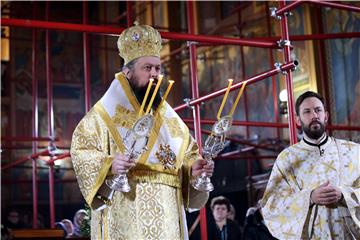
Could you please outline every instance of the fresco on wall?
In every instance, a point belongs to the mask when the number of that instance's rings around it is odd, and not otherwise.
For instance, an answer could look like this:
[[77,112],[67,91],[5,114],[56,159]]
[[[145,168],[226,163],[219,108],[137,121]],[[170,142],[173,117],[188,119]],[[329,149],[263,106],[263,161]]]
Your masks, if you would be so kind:
[[[332,123],[340,125],[360,126],[360,43],[360,39],[356,38],[328,40],[326,42],[329,66],[329,82],[331,83],[330,90],[332,102],[331,103]],[[324,17],[327,23],[326,30],[328,33],[355,32],[360,32],[360,15],[349,11],[340,11],[332,10],[325,12]],[[345,138],[360,142],[360,135],[358,131],[335,131],[334,134],[338,137]]]

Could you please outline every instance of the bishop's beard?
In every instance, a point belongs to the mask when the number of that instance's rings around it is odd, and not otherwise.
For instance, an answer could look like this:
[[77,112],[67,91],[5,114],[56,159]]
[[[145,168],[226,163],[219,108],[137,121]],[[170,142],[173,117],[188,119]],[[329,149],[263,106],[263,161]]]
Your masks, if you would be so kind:
[[[135,86],[129,81],[131,87],[135,96],[140,104],[142,104],[147,88],[147,86],[141,87]],[[162,93],[160,88],[159,90],[155,96],[152,106],[153,111],[157,110],[162,98],[161,97]],[[144,109],[145,111],[153,94],[155,87],[155,85],[152,85],[145,105]]]

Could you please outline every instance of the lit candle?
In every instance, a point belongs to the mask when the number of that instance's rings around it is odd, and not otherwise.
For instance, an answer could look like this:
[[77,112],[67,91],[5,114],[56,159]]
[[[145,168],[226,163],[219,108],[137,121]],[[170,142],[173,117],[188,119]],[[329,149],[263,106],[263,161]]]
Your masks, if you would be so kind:
[[169,80],[169,84],[161,101],[158,107],[158,109],[157,109],[155,114],[157,113],[160,108],[160,107],[166,99],[171,89],[174,82],[173,80]]
[[245,87],[247,83],[248,82],[244,82],[240,90],[234,103],[229,115],[231,115],[229,116],[233,115],[234,112],[241,96],[243,93]]
[[156,95],[161,84],[162,78],[163,80],[163,75],[159,75],[159,78],[154,91],[151,98],[148,106],[147,107],[145,114],[148,114],[149,113],[151,108]]
[[154,80],[155,79],[151,78],[150,77],[148,85],[144,98],[142,102],[141,107],[139,111],[138,115],[140,118],[143,114],[143,110],[147,99],[151,88],[152,84]]
[[219,120],[221,116],[222,111],[229,93],[231,85],[232,85],[233,79],[228,79],[229,83],[225,94],[222,101],[221,105],[218,111],[217,118]]

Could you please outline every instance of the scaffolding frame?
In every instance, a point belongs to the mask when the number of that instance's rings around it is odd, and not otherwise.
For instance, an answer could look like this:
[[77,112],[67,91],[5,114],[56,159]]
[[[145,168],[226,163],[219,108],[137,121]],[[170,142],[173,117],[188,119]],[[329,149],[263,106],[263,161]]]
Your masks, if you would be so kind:
[[[55,146],[53,104],[51,69],[50,42],[49,30],[59,30],[83,32],[85,107],[86,112],[90,110],[91,103],[90,94],[91,90],[90,81],[90,60],[88,34],[93,33],[118,35],[125,29],[120,27],[97,26],[88,24],[88,2],[83,1],[83,23],[79,24],[10,18],[1,18],[2,26],[32,28],[32,87],[32,110],[32,137],[2,137],[2,141],[32,141],[32,154],[21,158],[1,167],[2,171],[11,168],[32,159],[33,207],[33,228],[38,228],[37,223],[38,206],[37,191],[38,187],[36,158],[41,155],[46,155],[51,158],[48,162],[49,170],[50,227],[55,227],[54,177],[54,161],[70,156],[69,152],[57,156],[49,149],[37,153],[37,142],[41,140],[48,140],[50,147]],[[232,86],[231,91],[238,89],[245,83],[252,84],[280,73],[285,77],[288,101],[289,124],[273,123],[249,122],[246,115],[246,121],[234,121],[234,125],[271,127],[276,128],[289,128],[291,145],[296,143],[296,127],[294,115],[294,105],[292,75],[291,71],[295,69],[298,61],[291,61],[291,46],[290,41],[300,41],[320,39],[330,39],[360,37],[360,33],[315,34],[296,36],[289,36],[288,22],[287,18],[289,11],[305,3],[351,11],[360,12],[360,8],[344,4],[316,0],[292,2],[286,5],[285,0],[279,0],[279,9],[274,9],[271,13],[272,17],[278,18],[281,29],[280,39],[284,44],[278,45],[279,37],[272,37],[252,39],[228,38],[224,37],[200,35],[195,33],[194,19],[195,15],[194,8],[195,1],[186,1],[188,28],[188,33],[160,32],[162,38],[188,41],[187,47],[190,53],[190,75],[192,94],[192,98],[188,103],[175,107],[176,112],[191,106],[195,118],[191,119],[183,119],[188,123],[193,122],[194,126],[195,136],[201,150],[201,133],[209,133],[201,130],[201,124],[213,124],[215,120],[205,119],[201,120],[199,103],[203,102],[224,94],[226,90],[225,88],[218,90],[201,97],[199,95],[196,60],[197,56],[197,47],[202,45],[224,45],[228,44],[271,49],[283,49],[283,55],[284,63],[279,65],[274,68],[254,76]],[[38,137],[38,85],[36,73],[36,37],[37,29],[46,29],[46,69],[48,120],[48,137]],[[200,212],[200,218],[201,240],[207,239],[206,212],[204,207]],[[132,11],[133,3],[127,0],[126,5],[127,10],[126,15],[127,25],[131,27],[134,17]],[[329,129],[360,131],[360,127],[339,126],[329,125]],[[49,17],[49,2],[46,2],[46,21]],[[275,115],[278,116],[277,102],[274,98]],[[225,157],[231,159],[237,157],[238,152]],[[271,55],[269,60],[272,64],[274,59]],[[170,55],[178,53],[177,50],[170,53]],[[247,109],[246,95],[245,91],[245,106]],[[251,147],[264,147],[255,144]],[[319,67],[324,68],[324,63]],[[265,158],[274,156],[262,156]],[[35,14],[35,8],[32,13]],[[152,10],[152,19],[154,14]],[[251,177],[251,168],[249,173]],[[244,144],[252,145],[244,142]]]

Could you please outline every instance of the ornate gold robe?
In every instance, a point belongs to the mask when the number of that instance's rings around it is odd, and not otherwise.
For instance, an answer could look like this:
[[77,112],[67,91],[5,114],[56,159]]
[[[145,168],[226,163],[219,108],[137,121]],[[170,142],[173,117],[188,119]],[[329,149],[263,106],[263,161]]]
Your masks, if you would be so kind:
[[[302,141],[284,150],[279,154],[272,171],[262,202],[262,213],[266,224],[273,236],[279,239],[360,239],[360,145],[352,142],[331,138],[329,137],[326,143],[319,148],[316,146],[312,146]],[[310,208],[310,195],[312,190],[328,180],[332,185],[340,188],[344,198],[342,202],[333,206],[323,206],[315,205]]]
[[[91,226],[91,239],[132,239],[136,240],[145,239],[187,239],[186,221],[184,209],[194,208],[199,209],[205,204],[208,198],[208,193],[198,192],[190,186],[191,166],[199,156],[197,144],[190,135],[187,127],[171,107],[165,102],[155,116],[154,124],[149,137],[148,150],[138,158],[136,166],[129,171],[128,175],[131,191],[127,193],[112,191],[104,184],[105,179],[113,177],[111,173],[111,164],[113,157],[116,152],[124,153],[123,139],[128,129],[132,128],[137,118],[140,105],[134,95],[126,78],[120,72],[105,94],[79,123],[73,134],[71,149],[71,155],[74,168],[81,191],[86,201],[92,207]],[[156,156],[160,144],[169,144],[171,149],[176,155],[175,169],[165,169]],[[99,193],[111,200],[112,205],[100,211],[104,204],[96,197]]]

